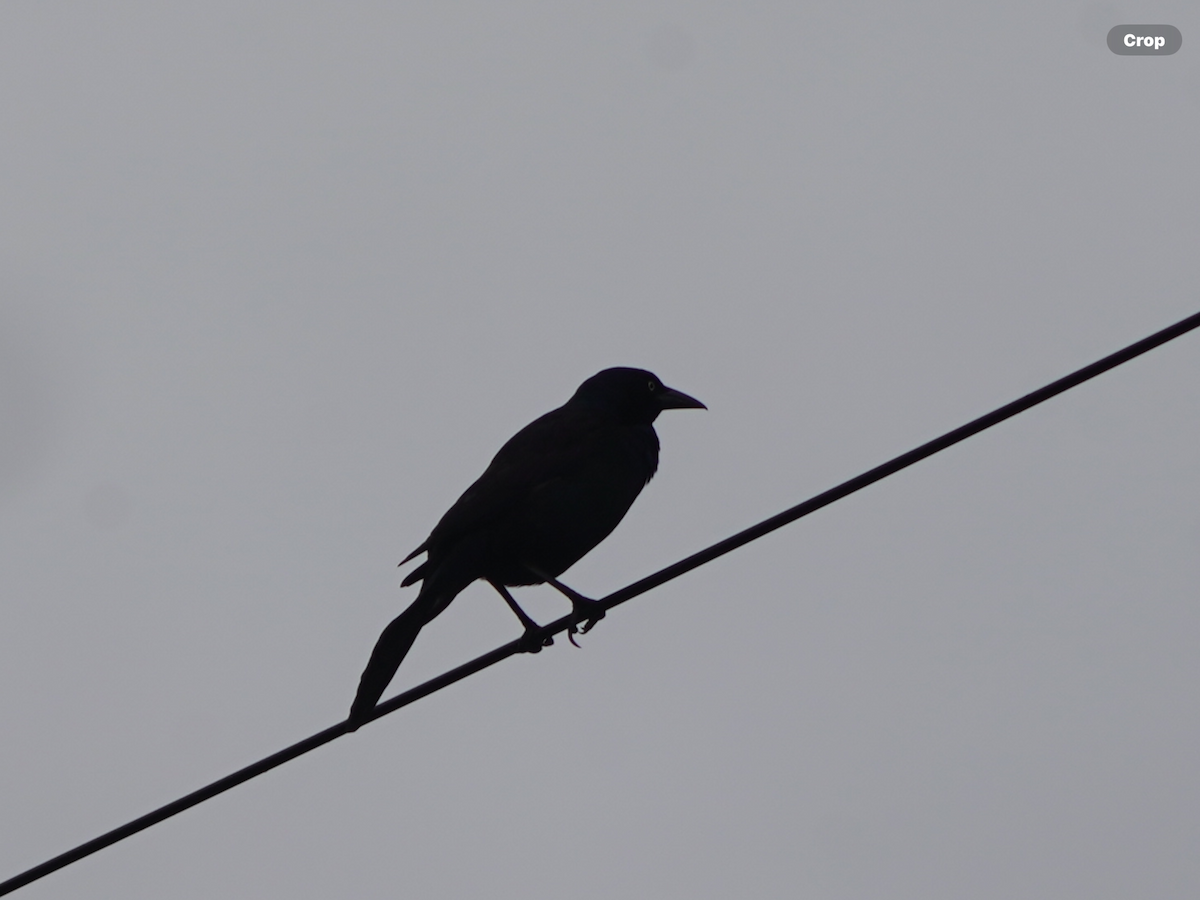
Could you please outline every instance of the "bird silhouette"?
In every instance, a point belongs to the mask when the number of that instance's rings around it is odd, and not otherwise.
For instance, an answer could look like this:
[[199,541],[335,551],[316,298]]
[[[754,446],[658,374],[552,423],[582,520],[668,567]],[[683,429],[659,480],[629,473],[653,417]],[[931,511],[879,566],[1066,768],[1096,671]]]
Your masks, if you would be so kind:
[[403,579],[402,586],[423,582],[415,600],[382,631],[362,676],[348,721],[353,729],[365,723],[422,628],[448,607],[453,598],[475,580],[486,579],[501,595],[529,633],[539,627],[514,600],[506,587],[550,583],[570,598],[573,608],[572,636],[579,622],[587,632],[604,614],[591,601],[557,581],[559,576],[612,532],[658,468],[659,441],[652,422],[665,409],[706,408],[700,401],[664,385],[656,375],[641,369],[611,367],[584,381],[567,403],[530,423],[503,445],[481,477],[446,512],[423,543],[400,564],[426,552],[426,559]]

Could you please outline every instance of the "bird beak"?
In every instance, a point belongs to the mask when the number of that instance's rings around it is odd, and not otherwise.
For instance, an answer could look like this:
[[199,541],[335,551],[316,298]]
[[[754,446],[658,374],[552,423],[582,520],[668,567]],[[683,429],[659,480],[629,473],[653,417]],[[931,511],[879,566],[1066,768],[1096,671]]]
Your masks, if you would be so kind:
[[708,409],[702,402],[688,395],[674,389],[666,388],[656,395],[661,409],[683,409],[687,408]]

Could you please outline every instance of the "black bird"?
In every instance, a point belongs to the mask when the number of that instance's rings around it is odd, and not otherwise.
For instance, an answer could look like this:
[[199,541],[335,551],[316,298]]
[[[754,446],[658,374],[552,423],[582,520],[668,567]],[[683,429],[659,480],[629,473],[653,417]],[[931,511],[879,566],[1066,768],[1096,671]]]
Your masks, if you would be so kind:
[[571,598],[577,623],[587,621],[586,631],[604,614],[588,608],[591,602],[555,580],[614,530],[658,467],[659,441],[652,424],[663,409],[706,408],[699,400],[667,387],[650,371],[611,367],[584,381],[567,403],[535,420],[516,434],[500,449],[484,473],[452,506],[424,541],[404,562],[424,552],[428,558],[402,580],[402,587],[422,580],[421,590],[411,605],[384,629],[363,672],[348,721],[355,729],[367,719],[422,628],[447,607],[457,594],[478,578],[488,581],[504,598],[528,632],[539,627],[518,606],[505,587],[550,583]]

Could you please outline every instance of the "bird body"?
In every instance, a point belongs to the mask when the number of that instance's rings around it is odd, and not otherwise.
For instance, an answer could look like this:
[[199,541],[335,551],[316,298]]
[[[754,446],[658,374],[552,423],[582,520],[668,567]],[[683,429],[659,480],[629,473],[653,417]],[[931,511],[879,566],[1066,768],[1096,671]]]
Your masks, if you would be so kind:
[[552,582],[613,531],[658,468],[659,442],[652,424],[658,413],[667,408],[705,408],[699,401],[664,386],[656,376],[642,369],[606,369],[584,382],[567,404],[538,418],[507,441],[484,472],[445,513],[427,538],[404,562],[424,552],[428,557],[402,581],[402,586],[423,582],[416,600],[382,632],[363,675],[349,720],[357,726],[370,714],[421,628],[445,609],[456,595],[477,579],[488,580],[502,593],[528,628],[533,625],[502,587]]

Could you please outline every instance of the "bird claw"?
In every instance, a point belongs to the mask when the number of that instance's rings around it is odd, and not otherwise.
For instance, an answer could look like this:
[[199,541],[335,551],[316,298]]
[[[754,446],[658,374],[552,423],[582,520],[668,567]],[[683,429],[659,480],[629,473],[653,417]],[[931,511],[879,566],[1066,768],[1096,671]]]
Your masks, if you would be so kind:
[[554,644],[553,636],[550,635],[542,636],[540,627],[528,628],[519,640],[520,644],[520,652],[533,653],[539,653],[543,647],[548,647]]
[[[588,634],[606,614],[606,610],[600,607],[600,602],[579,596],[572,598],[574,606],[572,620],[568,627],[568,638],[573,647],[581,647],[575,639],[576,634]],[[583,628],[578,627],[582,622]]]

